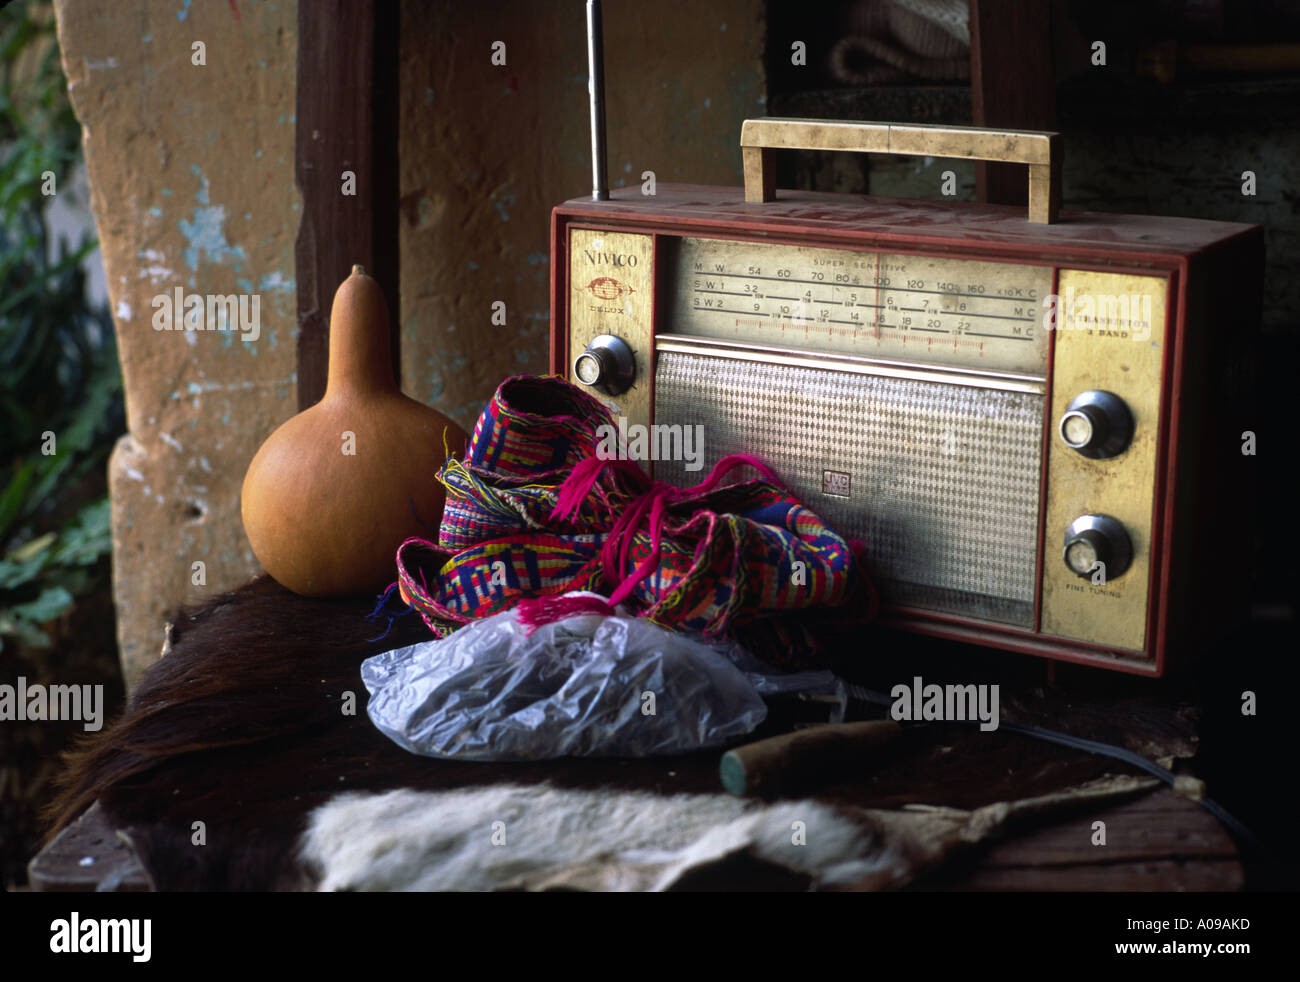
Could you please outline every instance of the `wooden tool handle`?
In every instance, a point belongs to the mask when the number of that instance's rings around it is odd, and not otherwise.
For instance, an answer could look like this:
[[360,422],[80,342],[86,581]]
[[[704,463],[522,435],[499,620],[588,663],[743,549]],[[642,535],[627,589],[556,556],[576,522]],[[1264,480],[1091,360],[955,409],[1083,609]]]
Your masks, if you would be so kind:
[[967,159],[1028,164],[1029,222],[1050,223],[1057,221],[1060,205],[1062,147],[1058,133],[1046,131],[1006,130],[962,126],[800,119],[770,117],[744,120],[740,139],[747,202],[770,202],[775,196],[773,153],[776,149],[838,150]]
[[860,766],[872,751],[894,741],[902,731],[900,725],[891,719],[823,725],[770,738],[736,748],[724,754],[720,763],[720,777],[725,790],[736,795],[771,795],[791,790],[801,784]]

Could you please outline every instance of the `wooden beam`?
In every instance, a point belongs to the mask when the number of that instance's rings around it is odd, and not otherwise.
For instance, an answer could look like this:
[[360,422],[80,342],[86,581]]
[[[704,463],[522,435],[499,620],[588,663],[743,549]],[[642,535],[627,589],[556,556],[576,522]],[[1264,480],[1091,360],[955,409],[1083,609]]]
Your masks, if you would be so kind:
[[[1056,103],[1049,15],[1051,5],[1043,0],[970,0],[972,121],[975,126],[1012,129],[1053,130],[1056,126]],[[1027,201],[1027,185],[1023,168],[1017,165],[976,162],[977,197],[980,202],[1024,205]]]
[[[295,253],[299,332],[297,348],[298,409],[308,408],[324,394],[327,370],[330,305],[334,292],[355,264],[361,264],[382,286],[389,305],[394,368],[400,378],[398,341],[400,317],[398,225],[398,62],[399,4],[390,0],[313,0],[299,4],[296,103],[296,180],[302,203]],[[355,173],[355,195],[343,194],[345,171]]]

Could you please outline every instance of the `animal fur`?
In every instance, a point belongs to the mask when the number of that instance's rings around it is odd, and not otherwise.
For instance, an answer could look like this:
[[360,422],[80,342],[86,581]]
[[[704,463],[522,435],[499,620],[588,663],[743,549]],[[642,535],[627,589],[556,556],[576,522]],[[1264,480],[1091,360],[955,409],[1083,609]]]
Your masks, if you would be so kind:
[[[311,811],[344,791],[431,790],[549,782],[558,787],[716,792],[717,752],[648,760],[567,760],[514,764],[440,761],[408,754],[370,724],[358,667],[366,657],[429,637],[427,629],[413,614],[398,619],[383,640],[384,623],[365,620],[374,600],[316,600],[297,596],[265,577],[176,616],[171,651],[147,670],[124,715],[70,753],[51,812],[50,838],[98,799],[109,821],[128,835],[159,890],[235,890],[298,889],[313,885],[294,853]],[[356,693],[355,716],[340,712],[345,692]],[[206,845],[194,845],[193,822],[204,821]]]
[[[242,890],[295,889],[315,887],[317,874],[298,854],[313,812],[339,795],[491,789],[502,785],[611,792],[636,791],[652,796],[718,795],[718,751],[645,760],[573,759],[511,764],[446,761],[409,755],[378,732],[367,717],[359,664],[371,655],[427,638],[427,629],[413,616],[401,617],[382,641],[383,622],[366,621],[371,599],[331,601],[302,598],[263,578],[175,616],[171,650],[147,671],[123,716],[87,738],[70,757],[51,815],[51,837],[98,799],[113,826],[126,831],[154,883],[162,890]],[[1105,772],[1108,761],[998,733],[956,750],[941,727],[918,732],[910,750],[880,759],[869,781],[856,774],[819,790],[818,801],[889,809],[916,800],[965,809],[1067,787]],[[709,863],[714,887],[807,886],[810,875],[766,862]],[[340,711],[347,691],[357,695],[356,715]],[[204,822],[207,844],[195,845],[195,821]]]
[[302,860],[317,873],[319,890],[406,891],[475,891],[529,887],[561,880],[572,886],[574,870],[581,871],[588,883],[604,889],[665,890],[690,881],[688,875],[704,866],[737,857],[805,886],[842,885],[859,881],[896,858],[873,853],[871,832],[824,804],[806,800],[763,805],[722,794],[660,796],[636,792],[562,790],[547,786],[504,785],[480,790],[424,793],[400,790],[378,795],[343,795],[314,812],[301,848]]
[[1028,817],[1073,811],[1150,790],[1160,783],[1151,777],[1106,777],[1048,795],[988,805],[972,811],[924,806],[898,811],[834,807],[810,799],[764,804],[719,794],[659,796],[636,792],[558,790],[547,786],[511,786],[429,793],[400,790],[378,795],[343,794],[314,812],[299,853],[322,891],[476,891],[509,889],[674,890],[709,888],[897,888]]

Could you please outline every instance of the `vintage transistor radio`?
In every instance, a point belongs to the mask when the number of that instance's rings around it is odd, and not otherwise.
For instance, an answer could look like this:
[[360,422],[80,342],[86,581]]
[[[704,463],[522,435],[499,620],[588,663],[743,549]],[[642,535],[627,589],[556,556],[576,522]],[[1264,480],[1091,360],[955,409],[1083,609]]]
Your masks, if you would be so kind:
[[[744,451],[764,459],[799,497],[843,534],[866,540],[869,568],[885,600],[884,622],[909,631],[1159,676],[1239,611],[1249,585],[1248,489],[1243,487],[1241,381],[1236,368],[1259,320],[1263,262],[1260,227],[1202,220],[1058,212],[1061,150],[1056,133],[757,118],[742,127],[745,188],[660,184],[652,197],[636,186],[553,209],[552,369],[600,396],[662,452],[684,427],[703,427],[703,472],[679,458],[646,461],[658,480],[693,484],[721,456]],[[778,148],[852,150],[1028,163],[1030,208],[774,190],[771,154]]]

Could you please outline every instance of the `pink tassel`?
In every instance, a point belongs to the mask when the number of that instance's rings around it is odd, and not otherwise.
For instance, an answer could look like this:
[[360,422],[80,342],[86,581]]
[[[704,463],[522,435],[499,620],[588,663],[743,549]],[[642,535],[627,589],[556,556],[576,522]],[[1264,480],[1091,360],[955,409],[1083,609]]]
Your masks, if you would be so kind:
[[[642,489],[640,494],[628,502],[607,537],[601,555],[604,578],[608,584],[619,581],[607,605],[621,603],[632,594],[636,586],[656,569],[660,561],[662,527],[668,506],[711,492],[730,471],[742,466],[751,466],[777,487],[783,486],[775,474],[758,459],[748,454],[737,454],[720,459],[706,479],[693,487],[679,488],[653,480],[634,462],[615,459],[587,458],[579,462],[561,486],[551,517],[558,520],[574,517],[606,469],[625,476],[631,485]],[[636,533],[648,517],[652,553],[631,574],[626,574]],[[521,622],[540,626],[529,618],[536,615],[521,609]],[[535,601],[521,601],[520,608],[526,603],[565,602],[542,599]],[[560,618],[551,617],[540,623],[549,623]]]
[[582,503],[588,495],[603,471],[605,462],[592,456],[579,462],[560,488],[557,502],[552,511],[552,519],[566,519],[576,515]]
[[576,616],[592,614],[615,616],[615,608],[602,598],[592,594],[568,594],[564,595],[522,599],[516,606],[519,621],[527,628],[524,635],[529,636],[539,627]]

